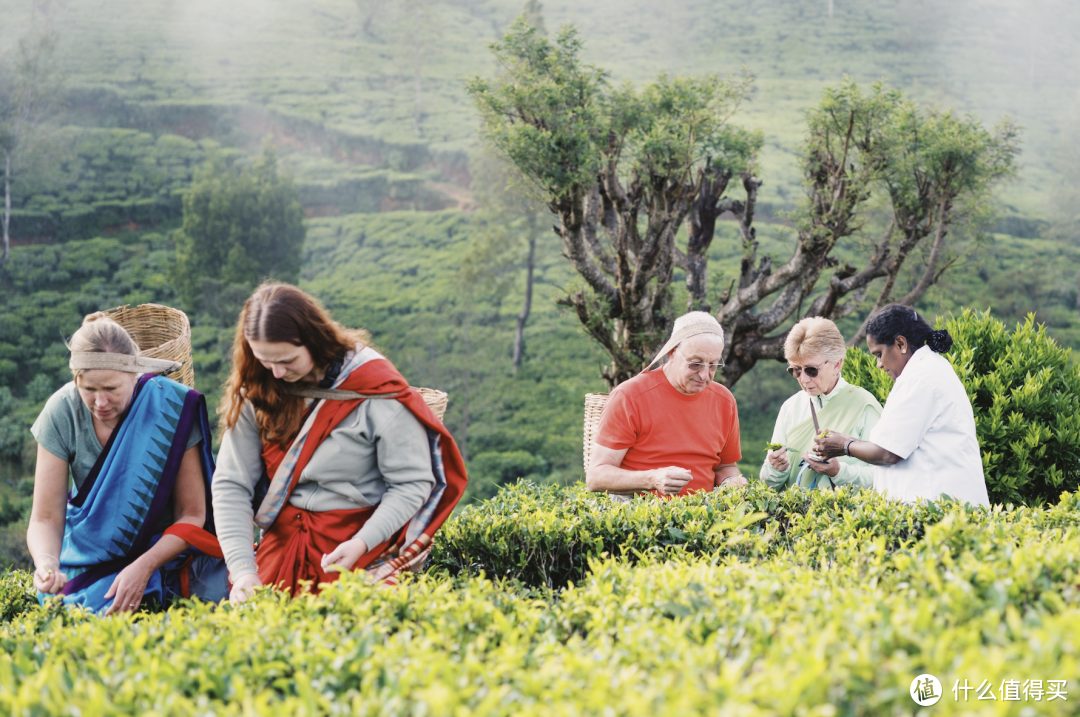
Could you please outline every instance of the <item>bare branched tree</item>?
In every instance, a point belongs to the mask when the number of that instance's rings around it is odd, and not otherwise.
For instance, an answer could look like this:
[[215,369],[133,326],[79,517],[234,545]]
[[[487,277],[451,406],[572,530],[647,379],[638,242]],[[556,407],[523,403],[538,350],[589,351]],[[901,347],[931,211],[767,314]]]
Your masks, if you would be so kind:
[[[665,340],[674,315],[672,286],[675,266],[685,270],[689,308],[711,311],[706,267],[718,219],[728,213],[737,221],[742,252],[739,275],[721,294],[715,312],[727,335],[723,381],[731,386],[761,359],[781,359],[788,322],[811,314],[838,319],[859,310],[874,280],[885,278],[875,306],[890,301],[906,261],[925,238],[935,237],[918,279],[900,301],[917,302],[954,261],[945,244],[956,201],[986,201],[989,186],[1012,173],[1018,144],[1016,127],[1007,119],[992,133],[973,120],[921,108],[878,84],[865,94],[849,79],[825,91],[820,104],[807,113],[808,133],[801,157],[807,197],[794,214],[794,250],[784,262],[761,255],[753,223],[761,183],[753,170],[762,135],[733,127],[728,121],[750,91],[751,77],[660,78],[640,89],[610,87],[603,72],[578,60],[581,43],[572,27],[550,42],[521,20],[492,48],[503,72],[494,80],[475,78],[468,87],[483,115],[486,140],[541,191],[560,223],[554,228],[583,285],[562,298],[613,361],[602,373],[612,386],[635,375]],[[863,235],[868,220],[867,202],[878,191],[890,202],[894,218],[859,267],[834,256],[845,239]],[[686,225],[685,251],[676,235]],[[817,288],[823,273],[830,273],[827,287]]]
[[470,163],[473,196],[477,207],[473,219],[476,230],[471,246],[463,261],[463,281],[469,285],[482,286],[501,302],[523,268],[524,272],[523,303],[516,318],[512,354],[512,366],[515,374],[525,360],[525,331],[531,314],[539,245],[549,234],[547,227],[551,216],[547,206],[535,197],[514,167],[501,158],[485,152],[475,156]]
[[[884,279],[871,311],[893,301],[913,306],[959,257],[947,250],[946,240],[959,197],[985,206],[990,186],[1013,173],[1018,146],[1016,126],[1006,118],[993,133],[982,128],[978,121],[932,110],[926,111],[879,85],[865,95],[851,80],[826,90],[820,105],[808,113],[808,135],[802,156],[807,198],[795,215],[796,240],[793,255],[778,267],[768,255],[759,260],[748,214],[742,203],[730,203],[739,224],[743,250],[738,286],[724,293],[717,317],[730,337],[724,380],[730,385],[762,359],[782,360],[786,331],[777,331],[788,321],[810,315],[839,320],[858,310],[875,280]],[[878,188],[885,192],[893,216],[861,267],[833,256],[839,242],[865,229],[865,203]],[[893,296],[901,272],[917,247],[930,236],[934,237],[924,264],[916,270],[916,281],[903,296]],[[758,184],[749,176],[744,179],[747,207],[752,207]],[[814,293],[823,272],[833,269],[825,290]],[[859,329],[851,344],[862,342],[865,328]]]

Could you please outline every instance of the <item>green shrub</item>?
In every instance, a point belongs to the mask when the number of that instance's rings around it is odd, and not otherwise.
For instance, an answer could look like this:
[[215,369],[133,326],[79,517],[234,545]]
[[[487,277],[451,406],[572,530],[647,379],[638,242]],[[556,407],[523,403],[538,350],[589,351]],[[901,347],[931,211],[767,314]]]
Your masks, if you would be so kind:
[[155,224],[179,217],[181,210],[180,192],[187,188],[196,170],[214,144],[205,140],[199,143],[176,135],[165,134],[156,139],[149,133],[117,128],[90,128],[67,126],[55,133],[50,147],[54,162],[53,171],[15,187],[11,231],[14,237],[51,237],[64,241],[87,238],[106,230],[131,224]]
[[183,201],[183,226],[175,236],[176,252],[171,277],[177,291],[191,307],[199,306],[204,279],[251,287],[267,277],[293,282],[298,281],[305,230],[303,208],[296,188],[290,176],[279,173],[277,156],[268,144],[260,157],[249,170],[228,164],[220,157],[214,157],[197,174]]
[[0,622],[5,623],[9,622],[15,617],[33,609],[38,605],[37,596],[32,584],[32,572],[16,570],[0,574]]
[[541,479],[550,472],[549,463],[541,456],[536,456],[526,450],[513,450],[504,452],[490,451],[478,453],[469,460],[468,465],[469,483],[466,495],[474,500],[483,500],[493,497],[501,486],[512,483],[519,479],[534,480]]
[[[940,521],[951,503],[907,505],[891,501],[874,492],[843,489],[835,492],[787,491],[778,494],[756,481],[743,490],[721,490],[668,501],[648,494],[624,503],[578,485],[565,489],[555,486],[540,487],[525,481],[503,488],[493,499],[466,507],[437,532],[432,555],[432,569],[444,569],[453,574],[479,574],[515,580],[532,587],[558,587],[581,580],[588,574],[590,561],[609,555],[634,561],[683,554],[722,555],[741,560],[755,560],[786,553],[797,554],[812,564],[828,564],[853,541],[881,540],[888,551],[902,550],[923,536],[928,526]],[[998,523],[1031,522],[1046,527],[1080,527],[1080,496],[1071,493],[1050,510],[975,510],[971,519]]]
[[[1010,333],[1001,321],[966,309],[961,316],[948,320],[939,319],[936,327],[948,329],[955,342],[947,356],[972,401],[990,503],[1019,503],[1041,506],[1054,500],[1063,491],[1075,491],[1080,485],[1080,366],[1070,363],[1070,350],[1059,346],[1031,316]],[[893,382],[875,366],[873,357],[859,350],[849,348],[843,371],[845,380],[868,389],[884,402]]]
[[[194,605],[156,614],[99,619],[79,613],[39,607],[0,629],[0,714],[431,715],[849,715],[853,717],[914,714],[908,687],[915,676],[927,672],[940,678],[945,693],[933,714],[1074,715],[1080,663],[1080,534],[1036,510],[971,514],[955,504],[914,545],[890,552],[885,538],[851,535],[831,562],[820,566],[794,551],[748,564],[721,556],[687,556],[666,562],[594,559],[584,580],[565,591],[525,591],[506,582],[425,574],[392,589],[375,588],[353,574],[315,598],[287,599],[269,592],[241,607]],[[1003,680],[1066,680],[1067,700],[981,703],[953,701],[954,682],[989,682],[995,695]],[[884,506],[904,515],[910,508],[890,502]],[[1067,511],[1075,522],[1078,506],[1071,497]]]
[[842,371],[842,375],[847,382],[859,386],[871,392],[883,406],[895,382],[882,370],[877,368],[875,358],[867,352],[855,347],[851,347],[847,349]]

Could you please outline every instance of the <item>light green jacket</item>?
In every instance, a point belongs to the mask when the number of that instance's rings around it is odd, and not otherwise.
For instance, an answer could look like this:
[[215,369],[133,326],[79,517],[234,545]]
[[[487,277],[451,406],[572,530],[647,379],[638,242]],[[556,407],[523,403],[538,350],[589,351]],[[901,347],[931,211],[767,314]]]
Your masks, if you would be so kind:
[[[789,467],[784,471],[775,470],[765,459],[760,472],[761,479],[772,488],[779,489],[794,485],[798,477],[803,453],[811,448],[814,434],[809,403],[813,400],[821,428],[845,434],[863,440],[868,438],[870,431],[879,420],[882,408],[872,394],[861,388],[850,384],[841,377],[830,394],[811,398],[807,393],[800,391],[786,401],[780,409],[770,442],[783,444],[788,449]],[[840,469],[833,481],[836,485],[855,485],[866,488],[873,487],[873,470],[871,466],[855,458],[839,457]],[[809,488],[818,475],[808,468],[802,475],[801,486]],[[823,475],[817,480],[817,489],[831,488],[828,477]]]

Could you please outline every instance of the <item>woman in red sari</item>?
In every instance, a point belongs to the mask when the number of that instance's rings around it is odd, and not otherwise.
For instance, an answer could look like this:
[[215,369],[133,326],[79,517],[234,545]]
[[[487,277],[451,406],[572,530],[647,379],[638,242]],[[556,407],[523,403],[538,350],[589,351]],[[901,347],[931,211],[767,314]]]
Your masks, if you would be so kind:
[[[245,601],[259,585],[273,585],[294,593],[337,579],[339,569],[367,570],[372,581],[393,582],[401,571],[421,569],[429,551],[431,538],[461,497],[467,480],[461,455],[445,427],[387,359],[369,346],[369,334],[337,325],[312,296],[289,284],[264,284],[253,293],[240,314],[233,349],[233,367],[219,412],[224,433],[213,483],[213,501],[220,541],[230,573],[232,601]],[[253,549],[253,523],[263,530],[257,551]]]

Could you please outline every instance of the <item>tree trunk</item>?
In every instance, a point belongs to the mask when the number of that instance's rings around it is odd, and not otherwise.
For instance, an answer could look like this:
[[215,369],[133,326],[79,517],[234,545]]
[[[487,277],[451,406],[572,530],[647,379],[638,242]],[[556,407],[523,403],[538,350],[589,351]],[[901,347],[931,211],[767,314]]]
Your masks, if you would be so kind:
[[686,284],[688,295],[688,311],[712,311],[707,296],[707,274],[708,252],[715,233],[716,219],[729,208],[720,201],[727,187],[732,175],[731,171],[721,167],[707,166],[703,175],[700,191],[692,203],[686,218],[687,246],[684,269],[686,273]]
[[517,318],[513,350],[513,372],[517,372],[523,360],[524,352],[524,330],[531,311],[534,274],[535,254],[537,238],[535,231],[531,231],[528,242],[528,252],[526,272],[526,284],[524,306]]
[[[909,228],[896,253],[885,272],[886,281],[873,307],[849,342],[849,346],[858,346],[865,340],[867,326],[874,313],[892,301],[891,297],[897,278],[910,251],[929,234],[929,230],[924,223],[913,224],[909,223]],[[937,230],[934,243],[923,274],[919,282],[906,296],[895,302],[907,306],[913,306],[937,280],[940,276],[937,269],[944,247],[944,240],[947,233],[952,197],[946,192],[941,198],[935,215],[937,219]]]
[[469,299],[469,305],[466,309],[464,323],[465,363],[465,371],[462,401],[462,420],[459,443],[460,450],[463,460],[468,461],[468,432],[470,417],[471,362],[472,363],[470,334],[471,312],[471,299]]
[[416,135],[421,135],[421,78],[420,67],[419,50],[417,50],[415,58],[415,65],[414,78],[415,88],[414,111],[414,131]]
[[421,54],[420,31],[422,22],[421,17],[422,11],[420,3],[417,3],[415,16],[413,38],[414,60],[414,86],[415,90],[414,109],[414,131],[416,135],[421,135]]
[[11,169],[10,150],[5,150],[5,209],[3,219],[3,247],[2,258],[0,258],[0,267],[5,266],[9,256],[10,237],[9,233],[11,210],[11,190],[10,173]]

